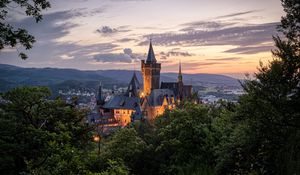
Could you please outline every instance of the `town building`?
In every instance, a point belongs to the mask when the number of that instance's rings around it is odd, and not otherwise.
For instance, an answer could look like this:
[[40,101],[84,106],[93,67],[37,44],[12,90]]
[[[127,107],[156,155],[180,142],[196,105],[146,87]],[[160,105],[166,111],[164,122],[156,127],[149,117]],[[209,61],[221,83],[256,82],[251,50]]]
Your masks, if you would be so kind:
[[146,60],[141,60],[141,68],[143,83],[142,85],[138,80],[135,72],[134,72],[126,92],[122,94],[114,95],[107,101],[103,100],[105,99],[102,94],[102,87],[100,84],[97,101],[99,117],[96,122],[109,127],[114,127],[119,126],[123,127],[136,120],[144,119],[151,120],[164,113],[165,110],[172,110],[184,100],[192,95],[192,85],[184,85],[181,69],[181,61],[179,64],[178,82],[160,82],[161,63],[157,63],[151,40],[150,42],[148,53]]

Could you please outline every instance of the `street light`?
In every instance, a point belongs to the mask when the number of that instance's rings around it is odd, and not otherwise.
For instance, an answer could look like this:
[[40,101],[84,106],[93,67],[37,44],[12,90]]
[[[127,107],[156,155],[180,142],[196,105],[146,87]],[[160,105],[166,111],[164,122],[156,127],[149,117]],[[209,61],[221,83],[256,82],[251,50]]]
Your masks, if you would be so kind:
[[94,136],[93,138],[94,142],[99,142],[100,141],[100,137],[98,136]]
[[100,141],[101,139],[99,135],[95,135],[94,137],[93,135],[93,141],[97,143],[98,143],[98,153],[100,156]]

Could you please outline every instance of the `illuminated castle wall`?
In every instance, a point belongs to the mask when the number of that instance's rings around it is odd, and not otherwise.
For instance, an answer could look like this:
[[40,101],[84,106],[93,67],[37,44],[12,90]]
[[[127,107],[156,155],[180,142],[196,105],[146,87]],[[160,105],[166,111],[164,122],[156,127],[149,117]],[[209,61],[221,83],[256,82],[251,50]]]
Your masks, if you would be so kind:
[[150,95],[151,91],[152,90],[161,88],[160,87],[160,76],[161,64],[159,63],[157,63],[154,53],[151,41],[148,53],[147,59],[146,61],[144,60],[141,61],[141,68],[143,79],[143,92],[145,96],[146,96]]

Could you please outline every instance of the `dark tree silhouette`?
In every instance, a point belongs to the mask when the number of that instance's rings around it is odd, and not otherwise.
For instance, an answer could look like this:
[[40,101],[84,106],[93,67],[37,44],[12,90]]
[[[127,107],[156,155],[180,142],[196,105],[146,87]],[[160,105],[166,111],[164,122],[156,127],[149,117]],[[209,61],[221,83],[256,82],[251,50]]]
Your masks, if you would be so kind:
[[[23,46],[26,50],[31,49],[33,44],[35,40],[34,36],[30,35],[26,29],[21,28],[15,29],[7,20],[8,13],[11,12],[15,9],[20,9],[24,10],[26,15],[34,18],[36,22],[38,22],[42,20],[42,16],[41,11],[50,8],[50,3],[46,0],[1,0],[0,3],[0,21],[1,19],[0,26],[0,51],[6,47],[8,46],[13,47],[17,47],[15,46],[19,45]],[[27,59],[27,55],[25,53],[21,52],[20,51],[19,56],[23,59]]]

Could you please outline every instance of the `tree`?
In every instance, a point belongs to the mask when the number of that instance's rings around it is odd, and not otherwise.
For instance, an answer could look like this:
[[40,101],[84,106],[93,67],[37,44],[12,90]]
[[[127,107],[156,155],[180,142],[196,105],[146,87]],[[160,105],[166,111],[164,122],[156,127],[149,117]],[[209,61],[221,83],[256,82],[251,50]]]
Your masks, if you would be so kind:
[[18,174],[22,173],[43,174],[82,174],[88,171],[85,164],[88,157],[84,155],[90,150],[91,136],[90,132],[92,128],[86,125],[83,120],[86,116],[86,111],[75,108],[74,105],[70,105],[59,99],[55,100],[48,100],[51,94],[49,89],[41,87],[24,87],[14,89],[1,95],[2,101],[0,108],[0,171],[5,174]]
[[106,170],[102,172],[98,174],[100,175],[128,175],[129,173],[129,169],[127,168],[122,160],[117,161],[111,160],[109,158],[108,162],[109,168],[108,166],[107,170]]
[[[15,29],[11,24],[10,25],[6,19],[7,18],[7,14],[17,8],[24,9],[27,16],[31,16],[32,17],[38,22],[42,20],[42,16],[41,11],[50,8],[50,3],[46,0],[1,0],[0,5],[0,20],[1,18],[0,27],[0,51],[6,47],[6,46],[15,47],[18,45],[24,46],[26,50],[31,49],[33,44],[35,41],[34,36],[30,35],[26,29],[19,28]],[[19,55],[22,59],[26,59],[27,57],[26,53],[20,52]]]
[[285,36],[292,44],[295,47],[299,49],[300,45],[300,2],[296,0],[281,0],[283,8],[286,13],[286,16],[283,16],[281,20],[281,24],[278,27],[279,31],[282,31]]
[[296,174],[300,172],[300,155],[299,151],[300,143],[300,90],[300,52],[299,37],[300,31],[299,20],[300,6],[299,1],[291,0],[281,0],[286,14],[282,19],[279,29],[283,33],[286,38],[282,39],[278,36],[274,37],[276,49],[272,51],[274,59],[266,65],[261,64],[258,73],[255,74],[256,79],[252,80],[246,80],[242,85],[246,93],[240,99],[235,119],[239,121],[231,135],[227,145],[223,146],[224,151],[223,158],[223,168],[219,169],[222,173],[246,174],[254,172],[260,174]]
[[137,132],[132,128],[122,128],[111,136],[107,141],[103,143],[103,148],[100,155],[101,159],[105,160],[102,162],[107,162],[109,159],[114,160],[122,160],[134,174],[139,174],[139,170],[143,167],[142,161],[143,162],[141,157],[146,149],[146,143],[139,137]]
[[167,112],[162,116],[157,118],[155,122],[156,128],[155,134],[157,138],[155,145],[154,153],[159,169],[159,174],[177,174],[181,173],[186,174],[190,174],[200,172],[206,172],[206,174],[213,174],[215,161],[214,153],[213,149],[215,142],[212,129],[212,123],[213,119],[209,112],[209,108],[204,106],[191,103],[185,103],[181,109]]

